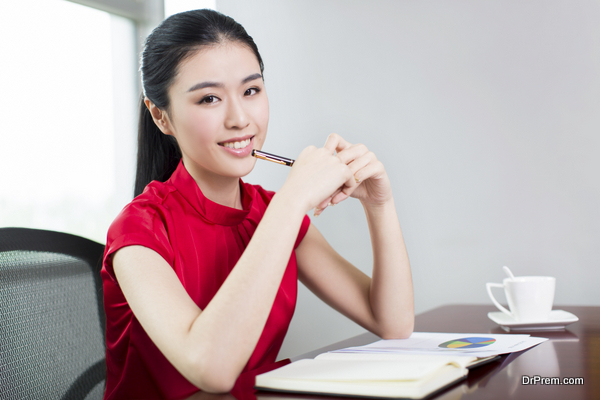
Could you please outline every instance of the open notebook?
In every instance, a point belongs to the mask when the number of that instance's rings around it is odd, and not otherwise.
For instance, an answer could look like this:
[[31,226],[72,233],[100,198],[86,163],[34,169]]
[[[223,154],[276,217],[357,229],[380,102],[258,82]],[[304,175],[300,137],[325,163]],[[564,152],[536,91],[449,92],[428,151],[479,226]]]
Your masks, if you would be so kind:
[[459,356],[451,357],[434,355],[337,353],[324,353],[313,359],[300,360],[256,377],[256,389],[319,394],[329,394],[374,397],[412,398],[417,399],[425,397],[467,376],[469,364],[484,362],[494,357],[484,358]]
[[428,396],[466,377],[469,369],[495,359],[501,354],[525,350],[546,340],[523,335],[432,333],[414,332],[409,339],[395,340],[382,340],[363,346],[347,348],[321,354],[313,359],[298,360],[281,368],[256,376],[256,389],[303,393],[377,397],[409,398],[418,399]]

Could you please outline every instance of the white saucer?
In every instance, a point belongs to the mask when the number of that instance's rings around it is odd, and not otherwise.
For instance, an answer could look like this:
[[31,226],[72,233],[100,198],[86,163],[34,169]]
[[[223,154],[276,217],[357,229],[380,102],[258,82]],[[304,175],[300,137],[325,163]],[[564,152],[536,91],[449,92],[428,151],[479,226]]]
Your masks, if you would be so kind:
[[505,331],[515,331],[564,330],[566,326],[579,320],[578,317],[571,313],[561,310],[551,310],[548,320],[544,321],[530,322],[516,321],[511,317],[505,313],[499,311],[497,312],[488,312],[488,318],[500,325]]

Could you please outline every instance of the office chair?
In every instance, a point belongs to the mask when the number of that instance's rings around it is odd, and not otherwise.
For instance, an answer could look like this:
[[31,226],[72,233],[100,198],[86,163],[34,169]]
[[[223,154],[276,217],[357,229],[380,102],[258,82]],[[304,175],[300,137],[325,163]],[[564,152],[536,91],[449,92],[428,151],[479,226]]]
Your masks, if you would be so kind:
[[23,399],[102,399],[106,376],[105,353],[105,319],[100,271],[104,246],[91,240],[65,233],[23,228],[0,228],[0,399],[18,400]]

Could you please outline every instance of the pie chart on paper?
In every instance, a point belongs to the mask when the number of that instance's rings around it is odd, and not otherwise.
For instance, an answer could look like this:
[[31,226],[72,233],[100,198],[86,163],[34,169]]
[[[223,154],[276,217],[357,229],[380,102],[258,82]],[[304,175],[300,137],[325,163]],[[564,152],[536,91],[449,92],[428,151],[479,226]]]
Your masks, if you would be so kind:
[[463,338],[452,340],[441,343],[438,347],[442,348],[455,349],[467,349],[478,348],[488,346],[492,344],[496,341],[494,338],[484,337],[466,337]]

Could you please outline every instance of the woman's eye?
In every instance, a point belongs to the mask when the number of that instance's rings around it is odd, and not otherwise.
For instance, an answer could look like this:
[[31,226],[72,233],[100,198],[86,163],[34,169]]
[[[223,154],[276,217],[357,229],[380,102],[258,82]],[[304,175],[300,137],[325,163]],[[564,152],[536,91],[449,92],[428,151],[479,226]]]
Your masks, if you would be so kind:
[[257,88],[250,88],[246,90],[244,94],[246,96],[251,96],[256,94],[261,90]]
[[216,96],[210,95],[205,97],[200,101],[201,104],[204,103],[210,104],[215,103],[219,100],[218,99]]

